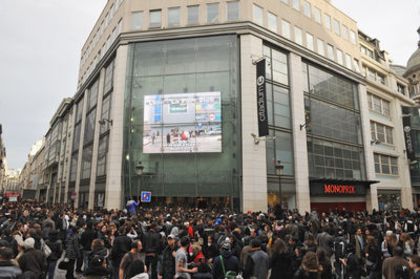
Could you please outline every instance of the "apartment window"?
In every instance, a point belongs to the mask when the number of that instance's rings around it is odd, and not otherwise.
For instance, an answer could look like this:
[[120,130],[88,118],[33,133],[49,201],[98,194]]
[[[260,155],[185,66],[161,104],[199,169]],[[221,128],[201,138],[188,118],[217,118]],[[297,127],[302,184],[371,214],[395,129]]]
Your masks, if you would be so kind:
[[337,61],[338,64],[343,65],[343,52],[341,50],[337,49],[336,51]]
[[308,33],[306,33],[306,44],[307,48],[313,51],[314,49],[314,39],[313,35],[312,35]]
[[406,87],[402,84],[397,82],[397,92],[398,92],[403,95],[407,94],[406,93]]
[[239,18],[239,1],[230,1],[232,2],[227,2],[227,17],[228,21],[232,21],[240,19]]
[[274,32],[276,32],[278,31],[278,27],[277,16],[274,14],[270,12],[268,14],[268,29]]
[[345,57],[345,66],[350,69],[352,69],[352,57],[348,54],[346,54]]
[[161,27],[161,10],[151,10],[149,16],[149,26],[150,28],[154,28]]
[[349,40],[349,30],[347,26],[343,24],[342,27],[342,36],[345,40]]
[[281,25],[283,38],[284,37],[288,39],[291,39],[291,36],[290,23],[284,20],[281,20]]
[[315,7],[313,9],[313,15],[315,22],[319,23],[320,25],[321,23],[321,12],[319,8]]
[[371,68],[364,66],[364,71],[367,78],[373,81],[375,81],[384,85],[386,84],[386,79],[385,75],[382,74]]
[[168,9],[168,26],[171,27],[179,26],[180,24],[180,7],[173,7]]
[[308,1],[304,1],[304,6],[303,4],[304,11],[304,15],[310,18],[311,16],[311,5]]
[[385,116],[388,117],[390,117],[390,102],[375,95],[368,93],[368,101],[369,109],[375,112]]
[[374,59],[374,54],[373,50],[372,50],[368,48],[363,45],[360,45],[360,49],[361,53],[362,53],[367,56],[373,59]]
[[332,60],[334,60],[334,46],[330,44],[327,44],[327,57]]
[[292,0],[292,6],[294,9],[299,11],[300,9],[300,0]]
[[211,3],[207,4],[207,23],[216,23],[218,22],[219,12],[219,4],[217,3]]
[[302,38],[302,30],[298,27],[295,26],[294,29],[294,38],[296,43],[300,45],[303,45]]
[[320,39],[317,39],[317,50],[318,54],[319,54],[323,56],[325,55],[324,41]]
[[350,30],[350,41],[352,44],[356,44],[356,33],[352,30]]
[[353,67],[354,71],[357,71],[355,72],[360,73],[360,69],[359,62],[357,59],[354,59],[353,62]]
[[188,6],[188,24],[191,25],[195,25],[199,23],[199,5],[195,5],[193,6]]
[[385,155],[375,153],[374,155],[375,167],[375,172],[378,174],[387,174],[398,175],[399,172],[398,167],[398,158],[396,157]]
[[143,25],[143,21],[144,15],[142,11],[131,12],[131,30],[138,30],[142,29]]
[[324,14],[324,23],[325,27],[329,30],[331,30],[331,18],[328,14]]
[[334,19],[333,20],[333,29],[335,33],[339,36],[340,36],[340,22],[338,20]]
[[371,134],[372,140],[379,141],[380,143],[393,144],[393,131],[392,127],[386,126],[376,122],[371,121]]
[[260,25],[264,25],[263,14],[263,8],[259,6],[254,4],[253,7],[253,18],[256,23]]

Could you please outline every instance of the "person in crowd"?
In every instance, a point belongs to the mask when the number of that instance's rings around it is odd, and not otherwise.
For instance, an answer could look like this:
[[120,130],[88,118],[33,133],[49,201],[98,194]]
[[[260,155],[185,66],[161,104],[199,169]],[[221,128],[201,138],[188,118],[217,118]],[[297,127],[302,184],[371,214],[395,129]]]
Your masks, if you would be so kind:
[[68,261],[67,266],[66,279],[74,279],[74,267],[76,260],[80,257],[81,253],[79,246],[78,231],[76,227],[74,226],[70,226],[68,232],[66,243],[65,256],[65,260],[67,260]]
[[130,251],[125,254],[122,259],[119,268],[119,279],[126,279],[131,278],[127,275],[132,273],[130,273],[130,270],[134,267],[134,263],[137,259],[144,262],[144,258],[142,254],[141,254],[143,247],[142,242],[139,240],[135,240],[137,241],[132,242]]
[[5,279],[19,279],[22,273],[22,271],[13,261],[13,257],[14,253],[12,249],[8,247],[0,247],[0,278]]
[[244,278],[247,279],[253,277],[259,279],[265,279],[268,277],[269,269],[269,257],[266,252],[261,249],[262,245],[261,241],[257,238],[256,238],[251,241],[251,250],[247,258],[247,261],[244,272]]
[[213,278],[216,279],[222,279],[226,278],[226,274],[230,274],[235,275],[239,274],[240,269],[239,260],[237,257],[232,254],[230,241],[226,241],[222,246],[221,250],[221,254],[215,258],[214,257],[213,272]]
[[271,250],[270,260],[270,264],[271,272],[270,279],[274,279],[283,277],[286,278],[292,278],[293,274],[291,259],[288,248],[285,242],[281,238],[277,238],[274,243]]
[[411,269],[412,269],[414,274],[413,279],[420,279],[420,257],[417,255],[413,255],[409,257],[409,265]]
[[162,253],[162,259],[160,267],[159,276],[163,279],[173,279],[175,275],[175,255],[177,247],[176,246],[176,238],[174,235],[170,234],[167,237],[167,244]]
[[184,236],[180,241],[180,247],[176,252],[175,259],[175,263],[176,271],[175,278],[190,279],[191,279],[191,274],[199,272],[197,267],[189,268],[188,267],[188,255],[187,251],[190,245],[190,240],[188,236]]
[[143,261],[138,259],[136,259],[133,263],[133,267],[132,267],[127,275],[127,278],[130,279],[149,279],[149,274],[145,271],[147,271],[147,269]]
[[307,252],[303,258],[301,265],[294,275],[293,279],[316,279],[320,278],[322,272],[322,268],[318,263],[317,257],[315,253],[313,252]]
[[35,249],[35,240],[31,237],[24,240],[24,251],[23,255],[19,258],[18,262],[21,269],[23,273],[29,272],[33,274],[35,277],[40,279],[45,277],[47,268],[47,261],[43,253],[39,249]]
[[404,252],[403,248],[399,247],[401,246],[396,246],[393,251],[393,256],[385,259],[383,263],[382,270],[382,272],[383,278],[388,279],[403,279],[407,278],[408,279],[409,267],[408,262],[407,260],[403,258]]
[[110,258],[113,270],[113,278],[117,279],[120,276],[119,273],[121,261],[125,254],[132,249],[132,241],[126,234],[126,228],[127,227],[123,226],[120,229],[120,233],[118,236],[116,232],[113,233],[113,235],[117,235],[113,241],[112,242],[112,248],[110,254]]
[[157,275],[156,271],[158,259],[158,256],[161,252],[162,247],[161,236],[157,229],[157,223],[152,223],[149,228],[148,232],[144,235],[143,239],[144,245],[144,251],[146,256],[145,261],[146,266],[151,272],[151,279],[157,279]]
[[87,221],[85,230],[81,233],[80,238],[80,244],[82,248],[83,264],[84,268],[86,269],[88,265],[88,258],[91,252],[91,249],[92,241],[98,237],[98,234],[94,227],[93,221]]
[[109,278],[109,277],[112,272],[108,267],[107,264],[106,259],[102,256],[98,254],[93,255],[95,256],[89,257],[88,261],[88,265],[86,267],[84,271],[84,279],[102,279]]
[[47,257],[48,267],[48,279],[54,279],[55,270],[56,268],[57,262],[61,257],[63,252],[63,248],[62,241],[58,238],[59,232],[55,230],[51,230],[48,235],[46,240],[45,243],[51,250],[51,254]]
[[374,236],[370,235],[369,234],[366,238],[365,256],[365,260],[367,273],[369,279],[379,279],[380,277],[380,273],[381,263],[380,265],[381,256],[380,249]]

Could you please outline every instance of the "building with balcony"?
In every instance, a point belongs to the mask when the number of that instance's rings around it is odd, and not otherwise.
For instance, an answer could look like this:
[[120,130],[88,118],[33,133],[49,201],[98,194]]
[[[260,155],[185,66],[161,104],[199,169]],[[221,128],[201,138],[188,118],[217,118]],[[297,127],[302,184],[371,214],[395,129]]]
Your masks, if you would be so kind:
[[[166,1],[137,1],[109,0],[82,48],[77,93],[61,106],[51,122],[46,136],[45,153],[44,184],[40,182],[40,199],[51,202],[72,203],[77,207],[98,208],[121,208],[129,198],[138,197],[142,191],[151,191],[153,204],[178,204],[196,206],[223,206],[245,211],[258,211],[277,204],[302,211],[340,209],[371,209],[379,207],[378,195],[396,195],[401,203],[391,206],[412,208],[409,165],[404,149],[401,106],[413,105],[407,94],[397,91],[408,82],[390,66],[385,52],[380,49],[379,42],[358,31],[357,23],[326,0],[280,0],[230,1],[201,0],[190,2],[176,0]],[[257,100],[257,86],[266,88],[266,103]],[[268,136],[258,137],[259,121],[267,124]],[[257,63],[264,70],[266,78],[257,77]],[[260,109],[266,104],[266,116]],[[265,67],[260,63],[265,58]]]

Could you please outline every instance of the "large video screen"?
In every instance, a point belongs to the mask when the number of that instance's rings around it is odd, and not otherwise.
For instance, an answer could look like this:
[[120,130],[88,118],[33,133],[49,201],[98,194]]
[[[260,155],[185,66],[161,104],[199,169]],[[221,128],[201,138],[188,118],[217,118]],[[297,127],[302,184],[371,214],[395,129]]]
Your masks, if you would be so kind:
[[221,92],[201,92],[199,93],[188,93],[153,95],[148,95],[144,96],[144,122],[143,153],[199,153],[222,152],[222,133]]

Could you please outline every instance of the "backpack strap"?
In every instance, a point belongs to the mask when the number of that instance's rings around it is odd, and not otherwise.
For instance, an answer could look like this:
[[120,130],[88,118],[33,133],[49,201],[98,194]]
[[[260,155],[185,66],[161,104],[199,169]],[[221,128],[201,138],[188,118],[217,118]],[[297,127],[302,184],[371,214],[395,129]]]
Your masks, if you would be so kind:
[[224,264],[223,257],[222,255],[219,256],[221,263],[222,269],[224,276],[226,276],[226,272]]

